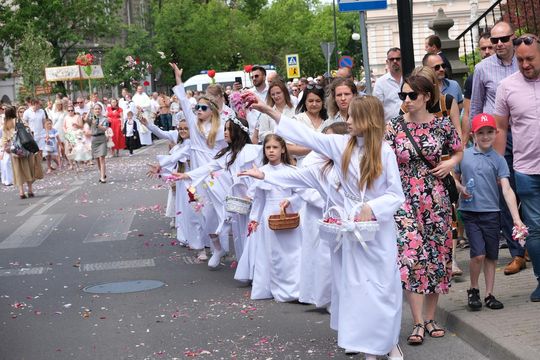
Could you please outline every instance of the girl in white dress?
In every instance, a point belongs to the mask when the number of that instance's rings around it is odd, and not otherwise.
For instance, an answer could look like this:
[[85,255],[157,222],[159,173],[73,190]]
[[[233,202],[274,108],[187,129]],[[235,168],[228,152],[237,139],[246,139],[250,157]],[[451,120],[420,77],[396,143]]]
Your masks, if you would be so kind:
[[[251,185],[252,179],[244,177],[240,178],[236,175],[242,171],[251,168],[255,164],[260,164],[260,160],[262,156],[262,147],[258,145],[252,145],[250,140],[248,124],[246,120],[233,117],[229,117],[225,124],[224,136],[228,146],[216,154],[215,159],[206,165],[185,173],[180,173],[174,174],[180,179],[187,180],[192,179],[192,186],[196,186],[213,173],[217,171],[223,170],[227,175],[232,177],[233,184],[228,190],[221,193],[221,203],[225,203],[227,195],[246,197],[247,188]],[[244,248],[244,240],[247,234],[248,216],[236,213],[228,213],[226,216],[231,218],[236,258],[241,258]],[[222,245],[218,239],[213,239],[214,252],[208,263],[208,267],[215,268],[219,265],[221,257],[225,256],[225,252]],[[224,225],[223,220],[216,231],[228,233],[229,227]]]
[[[220,117],[217,105],[207,97],[200,97],[196,106],[196,115],[191,111],[185,111],[186,121],[190,130],[191,148],[190,156],[192,169],[207,165],[219,151],[227,146],[224,136],[224,124]],[[209,179],[195,187],[196,192],[191,192],[192,196],[201,200],[196,200],[197,208],[201,215],[204,226],[204,231],[200,236],[209,243],[209,235],[215,236],[219,225],[223,219],[225,213],[220,195],[214,191],[214,186],[218,190],[232,186],[231,176],[221,175],[213,179]],[[170,64],[175,73],[176,85],[173,89],[174,93],[178,98],[183,109],[190,109],[191,105],[186,95],[182,80],[182,69],[178,68],[176,64]],[[224,250],[228,252],[228,244],[225,240],[220,243],[225,246]],[[205,253],[200,253],[199,258],[207,260]]]
[[395,156],[391,148],[383,140],[385,130],[384,111],[379,100],[371,96],[353,99],[349,108],[349,135],[324,135],[279,114],[267,106],[255,101],[252,108],[268,114],[278,123],[276,133],[299,145],[305,146],[333,160],[345,195],[344,209],[354,221],[369,221],[376,218],[380,228],[366,249],[354,235],[346,236],[342,242],[342,272],[339,302],[338,345],[348,352],[364,352],[367,360],[375,360],[377,355],[389,354],[391,359],[402,359],[398,343],[401,321],[402,291],[397,262],[396,226],[393,215],[405,200]]
[[[173,179],[172,173],[177,172],[183,172],[191,170],[190,163],[191,142],[189,138],[189,129],[185,120],[182,120],[178,123],[177,130],[164,131],[155,125],[146,121],[143,124],[147,126],[150,131],[160,139],[165,139],[174,144],[168,155],[157,155],[158,164],[150,165],[149,175],[153,176],[158,175],[163,179]],[[195,213],[193,208],[189,203],[187,192],[184,183],[180,180],[175,180],[175,191],[169,189],[168,199],[174,194],[174,206],[170,206],[170,201],[168,200],[167,208],[171,207],[170,212],[174,213],[174,222],[177,232],[177,240],[182,244],[194,249],[204,252],[204,244],[201,238],[202,226],[199,215]],[[190,229],[195,229],[195,231],[190,231]]]
[[[268,216],[280,213],[281,209],[289,208],[291,212],[299,209],[301,201],[297,193],[291,189],[285,189],[279,186],[274,186],[259,180],[252,184],[250,191],[253,195],[253,203],[250,215],[250,227],[253,233],[251,241],[255,244],[254,270],[251,295],[251,299],[264,299],[273,298],[277,301],[284,302],[299,300],[301,246],[302,240],[301,226],[295,229],[274,231],[268,227]],[[281,137],[274,134],[268,134],[263,142],[264,154],[262,171],[272,173],[285,171],[292,166],[285,142]],[[242,171],[241,175],[247,173]]]

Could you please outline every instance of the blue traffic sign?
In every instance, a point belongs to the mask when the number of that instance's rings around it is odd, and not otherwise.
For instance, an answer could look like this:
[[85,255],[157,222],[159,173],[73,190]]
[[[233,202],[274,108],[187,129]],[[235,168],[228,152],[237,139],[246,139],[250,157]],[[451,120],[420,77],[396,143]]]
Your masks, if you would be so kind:
[[340,68],[352,68],[353,66],[353,58],[350,56],[343,56],[339,58],[338,64]]
[[339,11],[343,12],[352,11],[363,11],[383,9],[387,8],[387,0],[338,0]]

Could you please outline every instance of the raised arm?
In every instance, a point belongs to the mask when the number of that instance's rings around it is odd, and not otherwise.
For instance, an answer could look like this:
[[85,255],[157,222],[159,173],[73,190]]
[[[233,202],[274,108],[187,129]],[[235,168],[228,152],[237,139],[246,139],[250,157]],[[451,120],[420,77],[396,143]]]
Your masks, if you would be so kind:
[[145,125],[152,133],[158,137],[158,138],[167,140],[175,144],[178,142],[178,131],[176,130],[164,131],[157,126],[151,122],[146,121]]

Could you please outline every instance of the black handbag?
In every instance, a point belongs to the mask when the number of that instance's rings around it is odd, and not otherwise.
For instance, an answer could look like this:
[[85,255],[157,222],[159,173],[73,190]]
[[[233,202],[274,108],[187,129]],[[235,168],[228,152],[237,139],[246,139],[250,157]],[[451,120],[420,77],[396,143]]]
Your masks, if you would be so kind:
[[32,136],[27,130],[23,123],[21,121],[17,121],[16,126],[16,128],[17,136],[19,140],[22,147],[27,150],[31,153],[36,153],[40,150],[39,149],[38,145]]
[[[448,174],[447,176],[441,179],[449,197],[451,203],[457,203],[459,197],[459,193],[456,185],[455,180],[451,174]],[[401,119],[400,124],[404,131],[407,137],[410,141],[415,149],[417,153],[422,160],[428,167],[428,168],[433,169],[434,167],[423,155],[418,145],[412,136],[407,127],[403,119]]]

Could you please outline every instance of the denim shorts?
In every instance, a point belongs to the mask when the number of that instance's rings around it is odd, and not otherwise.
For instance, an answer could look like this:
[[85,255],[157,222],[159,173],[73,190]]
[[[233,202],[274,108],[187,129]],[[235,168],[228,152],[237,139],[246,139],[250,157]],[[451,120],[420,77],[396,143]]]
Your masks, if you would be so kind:
[[469,241],[470,249],[470,258],[472,258],[483,255],[490,260],[497,260],[499,252],[500,217],[500,212],[481,212],[461,211],[461,216],[463,220],[465,230]]

